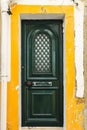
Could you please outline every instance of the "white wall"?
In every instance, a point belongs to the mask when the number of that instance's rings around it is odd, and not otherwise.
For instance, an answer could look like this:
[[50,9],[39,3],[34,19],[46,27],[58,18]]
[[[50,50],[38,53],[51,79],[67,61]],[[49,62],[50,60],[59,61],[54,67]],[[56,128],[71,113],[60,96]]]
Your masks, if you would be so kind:
[[84,73],[83,64],[83,48],[84,44],[83,37],[83,31],[84,17],[84,4],[81,2],[78,3],[80,4],[76,7],[75,8],[75,59],[76,73],[76,79],[77,87],[76,96],[79,97],[83,97],[84,95],[84,80],[83,71]]
[[68,5],[66,4],[70,5],[68,4],[73,4],[72,0],[18,0],[18,4],[25,4],[38,5]]

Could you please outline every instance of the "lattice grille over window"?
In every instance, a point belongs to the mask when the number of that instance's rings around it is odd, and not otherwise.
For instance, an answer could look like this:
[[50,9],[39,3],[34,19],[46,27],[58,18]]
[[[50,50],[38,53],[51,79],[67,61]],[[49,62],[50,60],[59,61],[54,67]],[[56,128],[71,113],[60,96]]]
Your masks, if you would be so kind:
[[44,33],[40,33],[37,35],[36,36],[34,40],[34,56],[33,54],[34,62],[34,71],[40,73],[50,72],[51,70],[51,49],[52,51],[51,46],[51,42],[49,36],[48,36]]

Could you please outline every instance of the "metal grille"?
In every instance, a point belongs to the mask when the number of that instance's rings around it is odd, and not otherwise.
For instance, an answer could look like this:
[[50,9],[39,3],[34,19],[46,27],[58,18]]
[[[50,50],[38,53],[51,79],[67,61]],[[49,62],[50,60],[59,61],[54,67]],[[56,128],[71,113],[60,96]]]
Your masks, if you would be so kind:
[[44,33],[41,33],[37,35],[34,40],[34,56],[33,54],[34,62],[34,71],[40,73],[50,72],[51,70],[51,49],[52,51],[51,46],[51,42],[49,37]]

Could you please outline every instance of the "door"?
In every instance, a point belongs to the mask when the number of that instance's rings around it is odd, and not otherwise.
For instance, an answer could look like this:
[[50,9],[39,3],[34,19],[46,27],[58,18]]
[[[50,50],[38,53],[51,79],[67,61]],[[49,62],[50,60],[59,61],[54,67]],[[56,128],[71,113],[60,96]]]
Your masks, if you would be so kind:
[[63,126],[63,57],[62,28],[62,21],[54,20],[36,20],[38,21],[32,20],[23,20],[22,23],[22,35],[21,56],[21,73],[22,99],[22,126]]

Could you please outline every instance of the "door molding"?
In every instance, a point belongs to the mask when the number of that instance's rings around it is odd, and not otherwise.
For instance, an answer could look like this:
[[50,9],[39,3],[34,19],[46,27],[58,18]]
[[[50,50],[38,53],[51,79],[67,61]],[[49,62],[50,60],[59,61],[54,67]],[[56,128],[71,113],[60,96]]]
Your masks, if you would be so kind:
[[[63,24],[64,24],[65,20],[64,20],[64,15],[62,14],[62,15],[57,15],[55,14],[54,15],[52,14],[52,15],[51,14],[49,15],[48,13],[47,16],[43,14],[43,15],[38,15],[38,19],[44,20],[43,19],[45,19],[48,20],[51,19],[51,20],[60,20],[60,19],[63,20]],[[37,14],[35,15],[34,13],[33,15],[29,14],[27,15],[25,14],[25,15],[23,14],[21,15],[21,19],[20,19],[20,26],[21,26],[21,20],[26,20],[27,17],[27,20],[35,19],[35,17],[37,17]],[[63,130],[64,129],[64,124],[65,124],[64,116],[65,117],[65,111],[64,111],[65,109],[64,109],[65,107],[63,107],[63,112],[64,114],[63,113],[64,117],[63,117],[63,120],[64,120],[63,127],[54,127],[55,128],[55,130],[59,129],[58,130]],[[31,127],[20,127],[20,129],[22,130],[22,129],[24,130],[29,128],[31,128],[32,130],[34,130],[35,128],[38,128],[38,127],[32,127],[32,128]],[[65,81],[63,80],[63,91],[65,95],[64,84]],[[48,130],[48,127],[44,127],[44,129],[43,130],[46,130],[47,129]],[[63,99],[64,102],[63,102],[63,106],[66,106],[64,105],[65,104],[65,100]],[[63,52],[63,59],[66,59],[64,58],[64,52]],[[52,19],[55,18],[57,16],[58,18],[55,19]],[[20,50],[20,56],[21,56],[21,50]],[[39,127],[39,129],[41,128],[41,130],[42,130],[42,127]],[[21,36],[21,31],[20,31],[20,36]],[[20,81],[21,81],[21,76],[20,76]],[[20,125],[21,125],[21,120],[20,120]],[[66,77],[64,76],[64,72],[63,72],[63,76]],[[63,35],[63,39],[64,39],[64,35]],[[64,46],[64,42],[63,42],[63,46]],[[63,66],[63,70],[64,70],[64,66]],[[21,86],[21,82],[20,82],[20,86]],[[20,96],[20,100],[21,100],[21,96]],[[27,16],[30,16],[29,18]],[[21,64],[21,61],[20,61],[20,64]],[[21,37],[20,37],[21,40]],[[21,110],[21,107],[20,110]],[[21,112],[20,115],[21,115]],[[63,62],[64,63],[64,61]],[[21,72],[21,70],[20,71]],[[20,92],[21,93],[21,91]],[[22,95],[20,94],[20,95]],[[21,43],[20,43],[21,44]],[[64,48],[64,47],[63,48]]]

